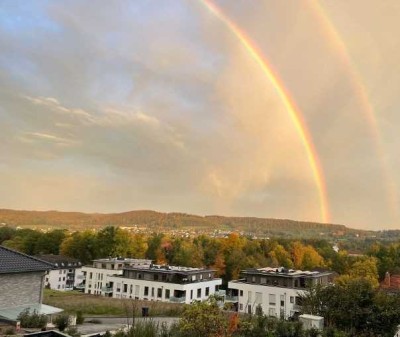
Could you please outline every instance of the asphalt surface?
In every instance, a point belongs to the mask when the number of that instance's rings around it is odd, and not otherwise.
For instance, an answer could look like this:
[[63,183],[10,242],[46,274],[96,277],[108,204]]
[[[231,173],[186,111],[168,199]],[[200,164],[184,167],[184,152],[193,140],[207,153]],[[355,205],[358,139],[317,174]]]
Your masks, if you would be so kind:
[[[129,325],[132,325],[132,318],[120,317],[85,317],[85,323],[81,325],[76,326],[79,332],[83,335],[94,334],[99,333],[103,333],[107,331],[116,331],[125,328]],[[135,317],[135,321],[151,320],[156,323],[160,324],[165,324],[169,326],[179,320],[179,318],[173,317],[149,317],[145,318],[139,317]],[[93,319],[97,320],[102,322],[99,324],[91,323],[87,322]]]

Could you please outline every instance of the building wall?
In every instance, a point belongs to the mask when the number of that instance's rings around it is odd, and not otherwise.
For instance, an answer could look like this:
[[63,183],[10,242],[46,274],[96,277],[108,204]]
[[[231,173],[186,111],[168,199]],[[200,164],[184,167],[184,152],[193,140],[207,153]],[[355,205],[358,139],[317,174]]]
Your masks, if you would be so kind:
[[33,272],[31,273],[1,274],[0,277],[0,309],[5,308],[28,304],[32,304],[41,303],[42,299],[43,284],[45,272]]
[[[216,292],[216,287],[222,284],[222,280],[220,279],[184,284],[179,284],[166,282],[162,282],[143,280],[125,278],[113,276],[108,276],[108,282],[113,282],[113,298],[135,298],[143,300],[144,299],[155,301],[161,301],[172,302],[173,300],[175,290],[178,291],[184,291],[187,293],[183,302],[189,304],[194,300],[204,300]],[[148,291],[147,296],[145,293],[145,287],[148,287]],[[206,295],[206,288],[208,288],[208,295]],[[169,298],[167,295],[169,289]]]
[[[72,290],[75,285],[77,284],[76,275],[79,272],[81,275],[81,268],[73,268],[69,267],[64,269],[54,269],[49,271],[45,278],[45,286],[50,286],[51,289],[63,291],[66,290]],[[82,281],[80,279],[79,283]]]
[[238,290],[238,311],[245,313],[255,313],[257,306],[260,305],[264,313],[269,316],[281,317],[286,319],[294,315],[294,313],[299,311],[300,307],[296,302],[296,297],[298,297],[302,294],[305,294],[303,290],[281,287],[261,285],[244,283],[236,281],[228,282],[228,288]]
[[106,286],[107,282],[107,276],[112,275],[122,275],[123,270],[112,270],[96,268],[94,267],[85,266],[81,268],[85,275],[85,288],[84,292],[89,294],[102,295],[101,289]]

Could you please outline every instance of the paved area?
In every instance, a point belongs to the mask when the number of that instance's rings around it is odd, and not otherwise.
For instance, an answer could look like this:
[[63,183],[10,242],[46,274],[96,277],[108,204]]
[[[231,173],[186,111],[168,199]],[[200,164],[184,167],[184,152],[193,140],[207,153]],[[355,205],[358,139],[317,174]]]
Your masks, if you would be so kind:
[[[77,326],[79,332],[83,335],[94,334],[109,331],[116,331],[125,328],[129,325],[132,325],[132,318],[120,317],[85,317],[85,323]],[[136,321],[151,320],[159,324],[167,324],[168,326],[178,321],[180,318],[172,317],[150,317],[146,318],[138,317],[134,319]],[[91,323],[87,322],[93,319],[101,321],[100,324]]]

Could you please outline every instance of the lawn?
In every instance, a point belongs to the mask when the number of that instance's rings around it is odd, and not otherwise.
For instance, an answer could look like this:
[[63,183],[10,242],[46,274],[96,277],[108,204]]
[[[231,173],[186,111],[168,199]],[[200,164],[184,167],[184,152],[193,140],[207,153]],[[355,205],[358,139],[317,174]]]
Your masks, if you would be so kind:
[[168,316],[175,317],[180,316],[184,305],[176,303],[168,303],[153,301],[149,301],[125,299],[117,299],[99,296],[85,294],[77,291],[60,291],[45,289],[43,303],[49,305],[64,309],[67,313],[74,313],[81,311],[84,316],[110,316],[131,317],[134,312],[135,316],[141,316],[142,307],[149,307],[149,316]]

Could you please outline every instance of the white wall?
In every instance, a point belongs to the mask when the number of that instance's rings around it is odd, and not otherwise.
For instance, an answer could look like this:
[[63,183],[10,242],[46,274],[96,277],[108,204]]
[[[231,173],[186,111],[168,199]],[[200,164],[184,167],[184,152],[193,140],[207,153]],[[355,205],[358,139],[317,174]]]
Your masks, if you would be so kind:
[[[108,280],[113,283],[113,297],[118,298],[131,298],[146,299],[156,301],[171,301],[171,299],[174,295],[174,291],[177,290],[186,291],[185,303],[189,304],[194,300],[204,300],[216,292],[216,286],[222,284],[222,279],[214,279],[212,280],[186,284],[179,284],[166,282],[162,282],[116,277],[109,276]],[[167,288],[170,292],[170,298],[166,298],[166,292]],[[145,295],[145,287],[149,287],[148,295]],[[123,292],[125,283],[127,286],[127,293]],[[161,289],[161,297],[158,297],[158,289]],[[206,296],[206,288],[209,287],[209,294]],[[202,296],[198,297],[198,292],[199,288]],[[152,295],[152,288],[154,288],[154,295]],[[191,299],[191,291],[193,291],[193,295]],[[120,292],[116,290],[120,288]]]
[[[286,319],[292,316],[295,311],[299,311],[299,307],[295,304],[297,296],[305,292],[301,290],[282,287],[243,283],[235,281],[228,282],[228,289],[237,289],[239,293],[238,296],[238,311],[248,313],[250,309],[252,313],[255,313],[257,305],[260,305],[265,315],[280,317],[282,310]],[[275,305],[270,304],[270,295],[273,295],[271,299],[275,296]]]
[[108,282],[107,277],[110,275],[122,275],[123,270],[114,270],[97,268],[86,266],[82,267],[82,272],[86,272],[86,277],[85,288],[84,292],[90,294],[101,295],[101,291],[102,287],[105,287]]

